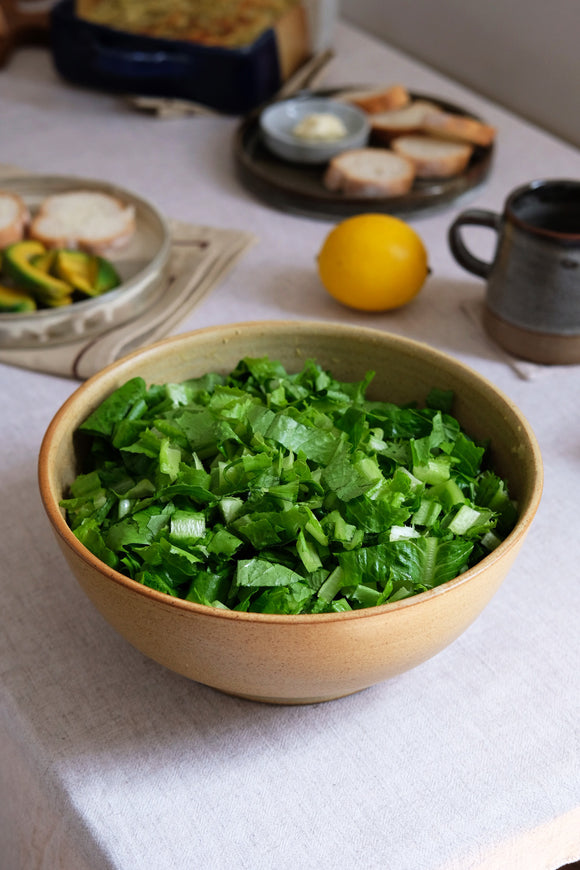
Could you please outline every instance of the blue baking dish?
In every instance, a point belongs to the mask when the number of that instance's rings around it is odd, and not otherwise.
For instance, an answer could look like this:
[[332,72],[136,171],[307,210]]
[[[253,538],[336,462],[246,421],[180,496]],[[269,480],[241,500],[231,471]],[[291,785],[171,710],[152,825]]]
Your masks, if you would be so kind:
[[74,0],[62,0],[52,8],[50,17],[52,50],[56,69],[62,77],[76,84],[109,92],[189,100],[228,114],[244,114],[272,97],[281,86],[282,80],[275,34],[272,29],[265,30],[252,45],[231,49],[197,44],[183,41],[137,35],[84,21],[75,15]]

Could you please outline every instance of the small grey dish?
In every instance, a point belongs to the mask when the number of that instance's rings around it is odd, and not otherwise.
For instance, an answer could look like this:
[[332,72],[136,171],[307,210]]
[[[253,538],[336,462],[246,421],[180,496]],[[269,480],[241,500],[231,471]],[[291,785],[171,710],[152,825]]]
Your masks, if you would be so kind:
[[[337,100],[314,97],[298,97],[274,103],[262,111],[259,121],[262,138],[269,150],[279,157],[290,162],[317,164],[328,162],[334,156],[344,151],[366,146],[370,132],[370,125],[364,112],[355,107]],[[309,115],[329,114],[339,119],[346,129],[346,134],[336,139],[317,140],[300,138],[292,130]]]

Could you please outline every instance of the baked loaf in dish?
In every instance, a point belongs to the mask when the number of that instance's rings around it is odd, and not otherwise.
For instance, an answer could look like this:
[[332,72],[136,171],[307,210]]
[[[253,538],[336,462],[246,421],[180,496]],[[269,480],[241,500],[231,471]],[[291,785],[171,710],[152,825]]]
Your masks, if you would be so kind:
[[395,138],[391,143],[391,147],[394,152],[412,163],[417,178],[443,178],[456,175],[463,171],[467,165],[473,152],[473,146],[462,142],[457,142],[416,134],[411,134]]
[[75,9],[77,17],[92,23],[146,36],[185,40],[209,46],[238,47],[251,44],[267,29],[271,27],[288,12],[301,5],[300,0],[211,0],[132,0],[76,0]]
[[333,191],[340,191],[349,196],[374,198],[399,196],[408,193],[412,186],[415,175],[414,167],[409,160],[386,149],[370,148],[362,148],[343,152],[331,160],[324,175],[323,182],[326,188]]
[[0,191],[0,249],[19,241],[23,238],[30,216],[27,207],[21,197],[15,194]]
[[41,242],[48,248],[77,248],[93,254],[101,254],[124,246],[132,236],[135,230],[135,211],[133,207],[125,204],[113,196],[96,191],[78,190],[50,196],[43,201],[39,210],[30,223],[29,236]]

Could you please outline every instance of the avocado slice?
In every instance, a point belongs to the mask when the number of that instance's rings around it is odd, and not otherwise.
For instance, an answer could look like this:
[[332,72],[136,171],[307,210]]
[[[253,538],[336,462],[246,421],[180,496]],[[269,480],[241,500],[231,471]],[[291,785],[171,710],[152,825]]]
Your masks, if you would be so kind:
[[73,289],[70,284],[46,273],[31,262],[33,257],[46,253],[44,245],[34,240],[27,240],[14,243],[4,250],[3,269],[4,273],[13,280],[16,285],[30,291],[36,300],[50,307],[69,303]]
[[97,265],[95,257],[84,252],[75,250],[63,250],[58,250],[54,264],[54,274],[86,295],[96,295],[95,286],[97,271]]
[[30,260],[32,265],[47,274],[52,274],[52,272],[57,254],[56,249],[51,249],[42,254],[34,255]]
[[100,256],[96,256],[97,264],[97,274],[95,284],[95,288],[99,294],[107,292],[118,287],[122,283],[119,275],[112,263],[108,260]]
[[75,250],[59,250],[54,263],[54,274],[71,284],[75,289],[89,296],[97,296],[121,284],[118,274],[110,262],[102,257]]
[[0,285],[0,312],[5,313],[13,313],[33,311],[36,310],[37,306],[35,299],[30,295],[20,290],[13,288]]

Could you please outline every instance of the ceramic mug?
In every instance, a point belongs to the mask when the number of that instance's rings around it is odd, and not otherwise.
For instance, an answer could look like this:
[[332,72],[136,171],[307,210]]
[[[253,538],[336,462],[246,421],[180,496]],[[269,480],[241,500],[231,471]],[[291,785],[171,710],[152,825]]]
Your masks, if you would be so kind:
[[[517,356],[540,363],[580,363],[580,180],[537,180],[516,189],[509,194],[501,215],[487,210],[471,209],[460,213],[449,228],[448,239],[451,252],[459,264],[470,272],[487,280],[483,319],[486,330],[505,349]],[[491,262],[485,262],[470,252],[463,241],[462,228],[469,225],[488,227],[498,233],[495,254]]]

